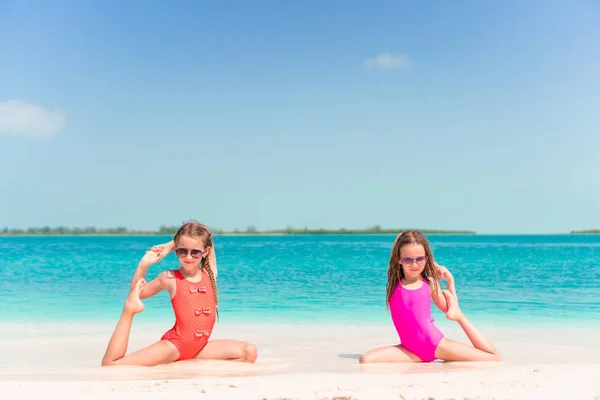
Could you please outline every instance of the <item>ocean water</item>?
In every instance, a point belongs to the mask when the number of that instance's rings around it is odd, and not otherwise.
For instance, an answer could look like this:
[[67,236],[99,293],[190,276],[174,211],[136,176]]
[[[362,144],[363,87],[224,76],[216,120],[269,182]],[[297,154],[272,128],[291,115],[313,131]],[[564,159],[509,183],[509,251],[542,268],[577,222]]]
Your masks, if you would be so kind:
[[[384,303],[389,255],[395,235],[291,235],[287,236],[215,236],[219,272],[218,283],[220,324],[252,323],[385,325],[392,324]],[[600,322],[600,235],[510,236],[462,235],[428,235],[436,260],[450,269],[454,276],[461,307],[472,320],[490,324],[527,325],[532,323],[587,324]],[[119,316],[135,269],[140,258],[150,246],[168,241],[170,236],[88,236],[0,237],[0,323],[106,323],[113,327]],[[148,322],[159,322],[167,329],[174,321],[168,294],[164,292],[144,301],[147,310],[135,318]],[[166,259],[150,268],[146,279],[153,279],[161,270],[178,268],[178,259],[171,253]],[[445,318],[436,308],[432,309],[435,319]]]

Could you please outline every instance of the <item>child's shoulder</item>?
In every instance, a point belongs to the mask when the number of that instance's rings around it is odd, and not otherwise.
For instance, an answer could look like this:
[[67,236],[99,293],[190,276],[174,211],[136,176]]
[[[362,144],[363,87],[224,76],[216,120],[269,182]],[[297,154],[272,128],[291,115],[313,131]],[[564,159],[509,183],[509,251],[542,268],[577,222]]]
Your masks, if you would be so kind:
[[177,274],[177,270],[163,270],[159,275],[159,277],[166,279],[174,279],[178,277]]

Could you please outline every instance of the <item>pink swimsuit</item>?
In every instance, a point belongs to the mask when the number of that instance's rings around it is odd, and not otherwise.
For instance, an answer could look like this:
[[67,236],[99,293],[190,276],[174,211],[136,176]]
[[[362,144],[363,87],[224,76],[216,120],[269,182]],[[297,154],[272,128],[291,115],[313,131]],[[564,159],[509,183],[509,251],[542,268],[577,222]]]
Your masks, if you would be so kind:
[[390,300],[390,310],[392,319],[401,341],[402,346],[417,356],[424,362],[434,361],[436,348],[444,335],[434,324],[434,320],[431,315],[431,306],[430,287],[426,280],[423,280],[423,284],[421,288],[414,290],[409,290],[403,287],[401,283],[398,284]]

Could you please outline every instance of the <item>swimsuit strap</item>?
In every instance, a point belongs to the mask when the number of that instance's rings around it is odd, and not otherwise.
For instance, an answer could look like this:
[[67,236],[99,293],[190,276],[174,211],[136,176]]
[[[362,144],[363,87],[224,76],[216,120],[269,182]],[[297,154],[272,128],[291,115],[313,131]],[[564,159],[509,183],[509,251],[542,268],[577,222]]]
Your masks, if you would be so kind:
[[[175,276],[179,282],[184,282],[189,285],[196,285],[200,282],[191,282],[187,280],[179,270],[173,270]],[[200,269],[201,273],[203,279],[205,277],[202,275],[207,275],[207,273],[201,270]]]
[[173,270],[174,274],[177,279],[180,279],[185,280],[185,278],[181,273],[179,270]]

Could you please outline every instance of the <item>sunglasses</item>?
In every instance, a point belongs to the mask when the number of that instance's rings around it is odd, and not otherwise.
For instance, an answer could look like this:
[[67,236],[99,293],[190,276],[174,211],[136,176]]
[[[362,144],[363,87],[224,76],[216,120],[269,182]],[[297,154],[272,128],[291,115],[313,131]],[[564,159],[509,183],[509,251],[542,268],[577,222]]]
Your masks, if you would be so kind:
[[175,251],[176,255],[180,258],[188,257],[186,256],[191,253],[191,257],[195,259],[199,259],[205,255],[205,251],[198,249],[193,249],[189,250],[184,248],[177,248]]
[[400,260],[401,264],[407,265],[411,265],[414,263],[418,263],[416,264],[420,265],[424,264],[427,260],[427,256],[419,256],[421,257],[413,258],[409,257],[405,257]]

